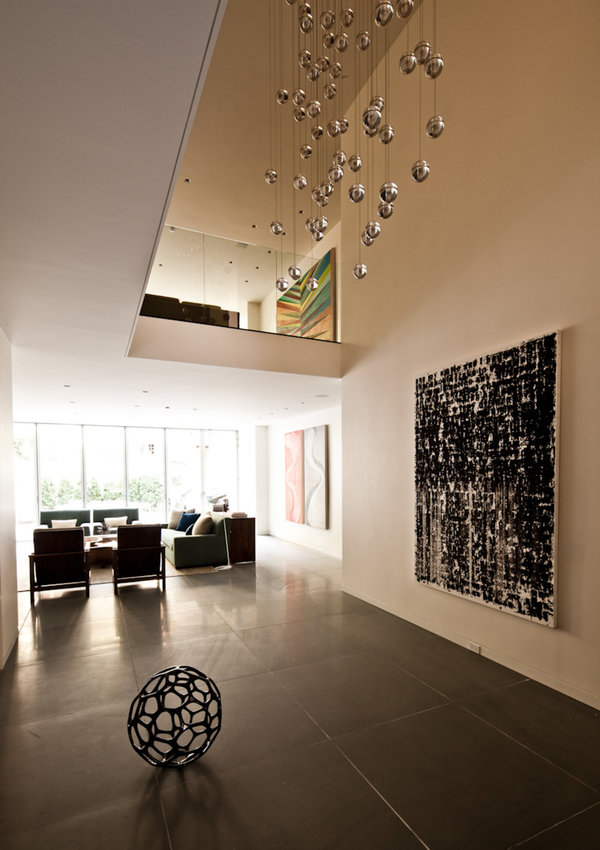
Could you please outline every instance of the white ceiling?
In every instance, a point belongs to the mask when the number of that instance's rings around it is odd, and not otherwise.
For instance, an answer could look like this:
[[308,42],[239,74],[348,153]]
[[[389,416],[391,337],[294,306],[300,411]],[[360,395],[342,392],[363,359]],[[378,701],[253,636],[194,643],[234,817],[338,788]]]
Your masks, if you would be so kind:
[[[30,0],[25,4],[10,4],[4,9],[0,40],[0,99],[4,124],[0,139],[0,324],[13,345],[14,418],[20,420],[191,426],[236,425],[339,404],[340,380],[130,359],[126,352],[173,189],[225,5],[221,0],[170,0],[169,4],[134,0],[80,4],[63,1]],[[252,73],[238,75],[230,52],[232,42],[244,44],[243,63],[265,48],[253,41],[247,26],[262,26],[255,4],[230,0],[217,49],[220,65],[210,79],[199,107],[195,133],[210,131],[211,169],[226,168],[233,142],[250,157],[258,143],[234,123],[235,141],[227,129],[236,110],[228,93],[234,89],[243,101],[254,89]],[[240,239],[239,227],[228,225],[235,199],[212,196],[209,185],[200,197],[198,219],[186,226]],[[194,155],[206,158],[208,149],[196,146]],[[261,220],[267,216],[266,209],[252,209]],[[221,133],[227,134],[228,144],[221,152]],[[228,74],[220,71],[228,55]]]

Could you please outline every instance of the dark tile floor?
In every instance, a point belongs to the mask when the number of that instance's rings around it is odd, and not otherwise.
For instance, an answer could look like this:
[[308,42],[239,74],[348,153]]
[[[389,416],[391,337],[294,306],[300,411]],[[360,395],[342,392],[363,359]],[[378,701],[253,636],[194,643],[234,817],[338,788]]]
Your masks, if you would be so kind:
[[[116,600],[109,585],[93,585],[89,601],[81,591],[42,593],[30,612],[27,593],[20,593],[22,626],[17,647],[0,678],[0,844],[5,850],[94,848],[236,850],[450,848],[594,848],[600,846],[600,719],[596,711],[341,592],[341,563],[316,552],[260,537],[258,562],[218,573],[169,578],[165,595],[153,583],[124,587]],[[172,664],[193,664],[218,683],[223,699],[223,728],[205,757],[181,770],[154,770],[134,753],[127,738],[126,719],[132,698],[152,673]]]

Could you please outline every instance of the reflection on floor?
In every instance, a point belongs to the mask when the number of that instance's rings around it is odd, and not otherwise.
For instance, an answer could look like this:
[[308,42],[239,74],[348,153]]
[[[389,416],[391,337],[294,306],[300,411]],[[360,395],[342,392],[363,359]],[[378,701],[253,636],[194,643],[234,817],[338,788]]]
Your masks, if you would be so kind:
[[[341,563],[318,553],[269,538],[259,538],[257,563],[210,575],[168,578],[166,595],[151,582],[124,587],[116,599],[110,585],[94,585],[87,601],[82,591],[43,593],[31,612],[24,592],[19,642],[0,679],[0,832],[5,850],[95,848],[283,850],[409,848],[584,848],[596,846],[600,829],[600,721],[595,711],[341,592]],[[126,720],[131,699],[153,672],[173,664],[191,664],[213,677],[222,691],[224,725],[212,748],[198,761],[180,771],[152,769],[133,752],[127,739]]]

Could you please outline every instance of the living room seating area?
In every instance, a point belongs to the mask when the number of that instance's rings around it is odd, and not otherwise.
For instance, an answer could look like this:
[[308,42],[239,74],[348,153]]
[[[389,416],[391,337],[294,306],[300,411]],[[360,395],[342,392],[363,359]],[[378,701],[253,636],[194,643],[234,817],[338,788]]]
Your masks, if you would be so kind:
[[168,528],[162,528],[161,538],[166,548],[166,556],[176,569],[191,567],[211,566],[215,567],[227,565],[229,561],[229,539],[231,532],[231,518],[222,512],[200,514],[173,511]]

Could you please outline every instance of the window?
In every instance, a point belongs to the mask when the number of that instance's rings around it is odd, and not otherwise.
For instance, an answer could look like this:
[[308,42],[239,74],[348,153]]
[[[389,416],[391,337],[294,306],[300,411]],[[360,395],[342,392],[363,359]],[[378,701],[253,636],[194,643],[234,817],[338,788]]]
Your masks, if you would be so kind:
[[238,493],[237,436],[237,431],[204,431],[203,449],[204,487],[207,504],[209,499],[225,494],[231,507],[236,508],[238,503]]
[[149,522],[161,522],[165,519],[164,452],[164,431],[160,429],[134,428],[126,428],[126,447],[128,482],[128,505],[139,507],[140,517]]
[[125,429],[121,427],[105,426],[84,426],[84,431],[86,490],[86,506],[94,507],[101,504],[106,507],[125,505],[125,472],[124,441]]
[[199,512],[203,509],[202,488],[202,432],[198,430],[168,429],[166,433],[167,457],[167,513],[174,509],[193,508]]
[[39,520],[39,510],[78,508],[138,506],[141,520],[148,522],[164,522],[173,508],[193,508],[199,512],[211,509],[209,498],[225,495],[234,510],[238,502],[238,431],[222,431],[79,425],[47,425],[28,423],[14,423],[15,496],[18,539],[24,539]]
[[38,432],[40,492],[40,509],[83,508],[82,483],[82,426],[72,425],[38,425]]
[[27,539],[31,530],[39,522],[37,486],[36,445],[36,426],[32,424],[19,424],[14,425],[13,433],[14,449],[14,468],[15,508],[17,532],[16,536],[17,540]]

